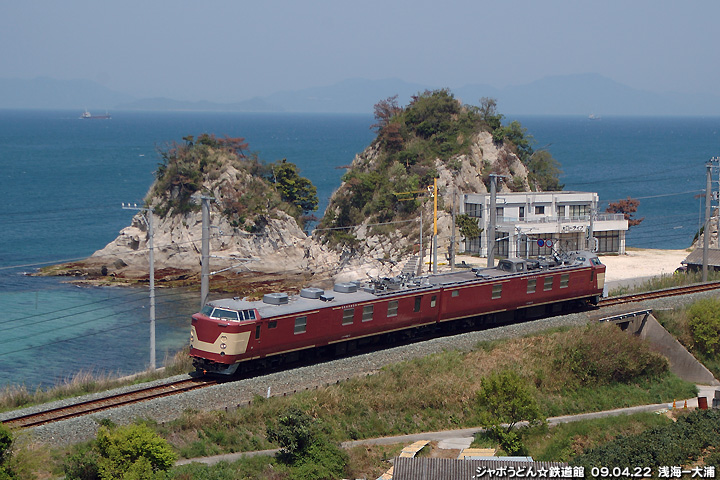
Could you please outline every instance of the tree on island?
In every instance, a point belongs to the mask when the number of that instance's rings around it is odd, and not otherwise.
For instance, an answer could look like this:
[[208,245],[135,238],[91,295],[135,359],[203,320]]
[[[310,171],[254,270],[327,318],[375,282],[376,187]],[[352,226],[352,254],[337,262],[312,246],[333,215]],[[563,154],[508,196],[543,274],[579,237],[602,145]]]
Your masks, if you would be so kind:
[[606,209],[606,213],[620,213],[624,214],[624,218],[628,221],[628,227],[639,225],[645,218],[636,219],[632,218],[634,213],[636,212],[640,202],[639,201],[628,196],[627,198],[616,202],[611,202]]

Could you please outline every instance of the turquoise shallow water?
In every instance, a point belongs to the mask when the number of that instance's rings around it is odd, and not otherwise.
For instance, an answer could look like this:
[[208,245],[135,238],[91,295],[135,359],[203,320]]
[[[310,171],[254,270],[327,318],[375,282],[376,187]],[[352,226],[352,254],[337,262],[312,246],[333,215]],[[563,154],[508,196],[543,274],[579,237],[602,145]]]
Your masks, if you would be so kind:
[[[139,202],[150,187],[159,158],[156,151],[189,134],[211,133],[244,137],[262,160],[273,161],[286,157],[317,185],[322,211],[345,170],[336,168],[347,164],[374,139],[371,115],[291,115],[116,112],[111,120],[79,120],[78,112],[0,111],[0,180],[5,208],[0,209],[0,366],[0,384],[23,383],[31,387],[54,383],[81,369],[99,372],[128,373],[142,369],[148,362],[148,301],[145,289],[75,287],[54,279],[23,276],[41,263],[86,257],[110,242],[129,223],[133,212],[121,209],[121,202]],[[685,248],[697,230],[704,201],[694,197],[705,187],[705,161],[720,152],[720,118],[605,118],[593,121],[579,117],[528,117],[519,119],[535,138],[537,147],[546,146],[563,165],[565,190],[597,191],[605,202],[632,196],[642,200],[637,217],[645,217],[644,223],[628,232],[627,245],[651,248]],[[189,316],[197,309],[197,294],[159,290],[157,318],[158,358],[174,352],[186,342]]]

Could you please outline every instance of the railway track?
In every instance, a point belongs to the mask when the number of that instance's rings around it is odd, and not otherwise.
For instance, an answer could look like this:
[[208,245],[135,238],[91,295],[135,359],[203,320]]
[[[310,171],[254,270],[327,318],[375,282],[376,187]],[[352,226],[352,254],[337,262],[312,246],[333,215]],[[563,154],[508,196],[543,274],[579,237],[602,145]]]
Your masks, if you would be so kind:
[[150,387],[146,387],[135,391],[117,394],[102,398],[80,402],[75,404],[23,415],[11,418],[1,422],[11,428],[28,428],[97,412],[121,406],[173,395],[217,384],[216,380],[194,379],[186,379],[171,383]]
[[[168,384],[143,388],[130,392],[110,396],[98,399],[85,401],[75,404],[18,416],[2,421],[7,426],[13,428],[28,428],[97,412],[121,406],[173,395],[217,384],[217,380],[201,379],[186,379]],[[598,305],[600,308],[637,302],[653,299],[720,289],[720,282],[712,282],[710,283],[671,288],[658,291],[627,295],[603,299]]]
[[695,293],[703,292],[720,288],[720,282],[711,282],[703,284],[698,284],[687,286],[676,287],[650,292],[626,295],[602,299],[598,305],[600,308],[609,306],[625,304],[660,298]]

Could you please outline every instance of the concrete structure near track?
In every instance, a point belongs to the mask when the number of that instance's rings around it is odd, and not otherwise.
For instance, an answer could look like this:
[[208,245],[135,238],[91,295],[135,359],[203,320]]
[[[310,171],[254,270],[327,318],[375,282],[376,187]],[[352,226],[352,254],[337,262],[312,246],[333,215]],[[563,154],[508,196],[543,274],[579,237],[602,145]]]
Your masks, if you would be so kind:
[[501,193],[496,195],[496,238],[490,238],[490,194],[465,194],[460,204],[460,212],[476,219],[482,231],[479,237],[464,240],[461,250],[486,256],[493,246],[495,255],[505,257],[535,257],[543,255],[551,255],[558,250],[566,251],[580,249],[594,250],[598,253],[625,254],[625,235],[628,229],[628,223],[623,214],[597,213],[598,194],[590,192],[531,192]]

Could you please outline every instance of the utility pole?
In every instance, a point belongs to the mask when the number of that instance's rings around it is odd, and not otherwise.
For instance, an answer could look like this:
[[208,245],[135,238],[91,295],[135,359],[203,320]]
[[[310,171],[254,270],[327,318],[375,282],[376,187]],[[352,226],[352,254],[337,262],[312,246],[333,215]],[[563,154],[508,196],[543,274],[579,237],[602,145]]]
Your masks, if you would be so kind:
[[456,243],[456,198],[457,192],[455,186],[453,186],[453,193],[452,216],[452,228],[451,239],[450,254],[451,272],[454,272],[455,267]]
[[702,282],[707,282],[708,272],[708,254],[710,234],[711,207],[712,187],[711,171],[712,165],[709,161],[706,166],[707,167],[706,178],[705,212],[705,219],[703,231],[703,254],[702,277]]
[[434,214],[433,245],[433,249],[432,253],[433,257],[433,274],[437,274],[437,247],[438,242],[437,213],[437,200],[438,196],[437,187],[437,179],[435,177],[433,187],[434,209]]
[[[717,206],[719,214],[716,219],[716,231],[718,231],[718,236],[717,241],[716,248],[720,249],[720,197],[716,195],[714,191],[712,195],[714,200],[718,200]],[[719,166],[720,162],[720,157],[716,156],[710,159],[710,163],[717,167]],[[720,195],[720,168],[718,168],[718,195]],[[711,208],[711,216],[712,214],[712,206]]]
[[131,205],[122,203],[122,209],[135,210],[139,211],[148,228],[149,269],[149,273],[150,323],[150,370],[156,370],[156,357],[155,320],[155,299],[154,282],[155,278],[154,271],[154,252],[153,241],[154,237],[153,218],[153,209],[149,207],[139,207],[135,204]]
[[495,174],[490,174],[491,187],[490,208],[490,221],[488,237],[488,246],[487,267],[494,267],[495,244],[497,214],[496,203],[497,178],[504,178],[504,176]]
[[209,269],[209,218],[210,214],[209,201],[214,199],[213,197],[201,196],[202,224],[201,258],[201,296],[200,307],[202,309],[207,301],[209,294],[209,278],[210,274]]
[[424,267],[424,260],[423,237],[423,211],[424,205],[421,205],[420,210],[420,233],[419,252],[419,256],[420,260],[417,271],[418,276],[422,275],[422,271]]

